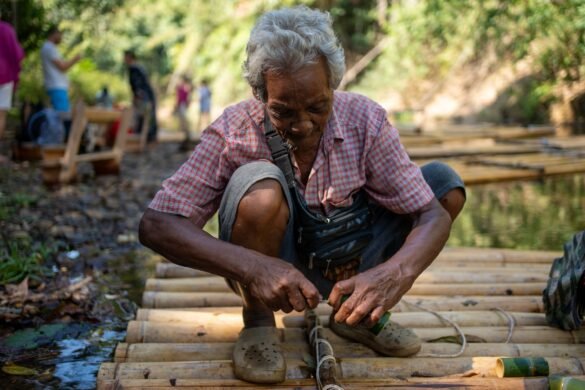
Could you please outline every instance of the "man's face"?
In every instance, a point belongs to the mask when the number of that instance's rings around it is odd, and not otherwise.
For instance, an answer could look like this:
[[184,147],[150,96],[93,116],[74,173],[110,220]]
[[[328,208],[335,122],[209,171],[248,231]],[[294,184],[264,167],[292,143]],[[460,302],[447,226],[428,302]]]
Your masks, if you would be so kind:
[[56,44],[60,44],[62,40],[62,32],[58,31],[53,34],[53,42]]
[[268,72],[264,75],[267,93],[267,100],[266,104],[268,116],[276,130],[293,144],[298,145],[300,140],[322,134],[332,110],[333,92],[329,85],[327,68],[325,61],[321,59],[318,63],[307,65],[295,72],[283,74]]

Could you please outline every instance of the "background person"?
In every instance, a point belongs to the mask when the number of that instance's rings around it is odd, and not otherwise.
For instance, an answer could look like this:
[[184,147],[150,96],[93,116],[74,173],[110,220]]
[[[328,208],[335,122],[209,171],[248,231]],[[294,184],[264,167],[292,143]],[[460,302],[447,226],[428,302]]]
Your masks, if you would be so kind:
[[71,110],[68,94],[69,80],[66,74],[82,57],[77,55],[68,60],[64,59],[61,55],[57,47],[62,42],[62,33],[55,25],[48,30],[47,39],[40,50],[45,88],[49,96],[52,107],[61,114],[62,118],[69,119],[69,115]]
[[136,132],[142,131],[142,126],[147,108],[150,107],[149,123],[148,134],[147,138],[148,142],[156,141],[158,129],[156,113],[156,100],[154,91],[149,81],[146,71],[138,62],[134,52],[129,50],[124,52],[124,61],[127,66],[129,81],[133,96],[133,105],[137,115]]
[[[19,76],[21,63],[24,57],[24,52],[17,39],[15,31],[10,24],[0,20],[0,140],[2,140],[6,125],[7,111],[12,107],[12,99]],[[5,157],[0,154],[0,162],[4,161]]]

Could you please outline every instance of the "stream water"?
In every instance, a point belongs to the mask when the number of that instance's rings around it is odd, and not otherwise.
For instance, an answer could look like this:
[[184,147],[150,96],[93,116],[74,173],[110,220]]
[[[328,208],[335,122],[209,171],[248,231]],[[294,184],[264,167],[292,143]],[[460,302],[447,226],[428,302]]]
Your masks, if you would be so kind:
[[[561,250],[563,244],[579,231],[585,229],[585,175],[576,175],[548,179],[540,182],[522,182],[477,186],[468,189],[468,202],[453,229],[448,245],[453,246],[496,247],[524,249]],[[101,323],[64,325],[60,333],[54,335],[52,343],[32,351],[30,359],[21,365],[36,370],[37,376],[23,376],[0,374],[0,380],[3,388],[35,388],[90,389],[95,387],[95,379],[100,363],[111,360],[115,345],[124,339],[126,322],[122,316],[108,319]],[[108,272],[104,274],[101,282],[118,293],[106,295],[107,299],[115,300],[120,296],[139,305],[145,279],[154,274],[155,258],[146,250],[137,250],[126,253],[108,264]]]

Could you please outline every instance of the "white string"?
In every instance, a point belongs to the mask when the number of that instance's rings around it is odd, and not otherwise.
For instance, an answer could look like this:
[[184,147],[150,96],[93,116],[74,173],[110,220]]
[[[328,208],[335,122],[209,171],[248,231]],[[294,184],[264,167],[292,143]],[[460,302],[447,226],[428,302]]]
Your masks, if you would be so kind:
[[434,315],[440,319],[448,323],[453,326],[461,338],[462,341],[460,350],[456,353],[452,354],[435,354],[431,353],[424,355],[416,355],[419,357],[429,357],[448,358],[452,358],[459,357],[465,350],[467,345],[467,341],[465,335],[458,325],[454,322],[450,320],[436,312],[432,311],[413,303],[407,301],[403,299],[402,301],[418,309],[423,311]]
[[320,378],[320,367],[323,363],[324,361],[328,360],[332,360],[334,364],[336,364],[336,360],[334,356],[332,355],[325,355],[318,361],[316,369],[316,378],[318,385],[319,388],[323,390],[323,387]]
[[320,325],[315,325],[311,330],[309,336],[309,340],[311,344],[315,344],[314,343],[315,332],[319,329],[323,329],[324,328]]
[[514,329],[516,324],[515,318],[509,314],[509,313],[502,309],[498,307],[492,309],[491,310],[500,312],[507,318],[508,322],[508,328],[509,326],[507,338],[505,342],[506,344],[510,342],[512,338]]

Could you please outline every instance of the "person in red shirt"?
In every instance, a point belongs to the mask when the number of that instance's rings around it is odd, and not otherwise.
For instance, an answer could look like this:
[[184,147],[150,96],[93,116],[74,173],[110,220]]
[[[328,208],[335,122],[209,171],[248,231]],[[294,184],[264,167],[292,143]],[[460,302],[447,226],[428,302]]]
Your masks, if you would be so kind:
[[177,116],[179,120],[180,129],[185,135],[184,145],[189,145],[191,140],[189,128],[189,122],[187,116],[187,112],[190,102],[192,89],[192,85],[189,79],[186,75],[182,75],[176,87],[176,98],[175,111]]
[[[24,57],[24,52],[17,39],[15,31],[11,25],[5,22],[0,20],[0,139],[2,138],[5,130],[7,111],[12,107],[12,99],[15,88],[19,78],[20,69],[21,63]],[[0,160],[4,160],[4,156],[0,156]]]
[[[421,169],[410,160],[400,142],[397,130],[388,122],[384,108],[362,95],[336,91],[345,71],[344,52],[334,34],[329,14],[303,7],[268,12],[259,19],[250,36],[243,71],[255,97],[230,107],[202,133],[201,141],[189,159],[162,186],[142,218],[139,230],[140,241],[177,264],[222,275],[242,298],[244,327],[235,345],[233,355],[235,376],[251,382],[275,383],[285,379],[286,366],[272,312],[312,309],[326,296],[333,310],[329,325],[334,332],[364,344],[387,356],[409,356],[420,350],[420,339],[410,330],[388,320],[373,333],[370,329],[396,304],[444,247],[453,221],[465,203],[465,191],[461,179],[449,166],[432,162]],[[219,209],[219,240],[206,234],[201,227]],[[335,252],[339,246],[348,254]]]

